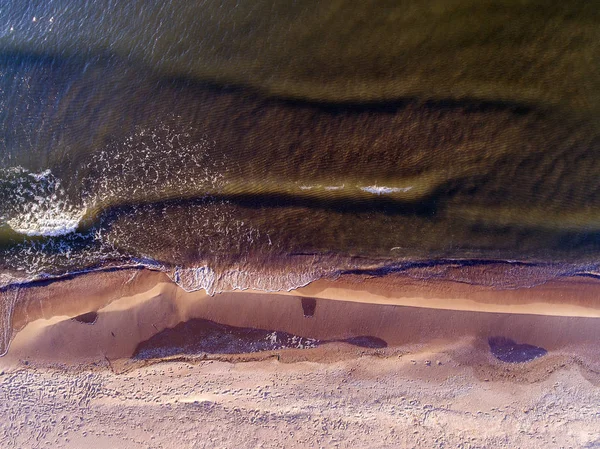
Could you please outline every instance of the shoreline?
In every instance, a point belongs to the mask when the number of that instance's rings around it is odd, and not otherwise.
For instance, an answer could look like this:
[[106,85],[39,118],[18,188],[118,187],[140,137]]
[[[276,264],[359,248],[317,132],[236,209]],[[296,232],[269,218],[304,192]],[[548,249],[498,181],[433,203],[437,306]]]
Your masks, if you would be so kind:
[[[7,355],[0,359],[0,412],[7,418],[1,427],[0,441],[6,446],[35,447],[41,439],[53,440],[56,447],[181,447],[204,440],[207,446],[242,447],[250,440],[268,447],[309,447],[316,437],[326,447],[371,447],[376,434],[381,447],[438,447],[442,441],[451,446],[512,447],[564,446],[591,447],[597,440],[600,375],[600,348],[597,343],[599,281],[591,278],[560,279],[528,289],[502,290],[439,279],[417,279],[399,275],[368,278],[352,275],[333,281],[318,281],[293,292],[273,293],[238,291],[209,296],[203,291],[185,292],[163,273],[146,270],[127,270],[89,274],[21,291],[13,317],[17,331]],[[255,352],[240,339],[242,352],[230,354],[208,349],[189,351],[189,343],[202,338],[219,342],[224,335],[233,338],[263,329],[258,337],[271,339],[276,332],[323,341],[322,345],[305,349],[288,348]],[[497,336],[540,349],[543,355],[523,363],[506,363],[494,355],[489,341]],[[350,343],[360,337],[386,343],[380,347],[363,347]],[[562,298],[562,312],[586,316],[539,315],[552,310]],[[41,426],[24,426],[18,418],[25,414]],[[60,409],[60,423],[47,424]],[[140,357],[148,347],[154,351],[150,358]],[[455,306],[476,310],[447,310],[451,302]],[[504,308],[504,313],[490,312],[494,308]],[[236,432],[221,432],[224,427]]]
[[[384,339],[389,346],[399,346],[437,339],[448,340],[471,337],[480,339],[501,335],[550,349],[592,343],[600,312],[600,280],[585,277],[558,278],[530,288],[501,289],[441,279],[416,279],[403,272],[376,278],[348,274],[335,280],[317,280],[304,287],[287,292],[232,291],[211,296],[204,291],[187,292],[178,286],[164,273],[149,270],[130,269],[117,271],[94,272],[18,291],[11,319],[13,329],[12,342],[7,354],[0,361],[0,365],[14,366],[26,359],[63,363],[129,359],[139,345],[164,331],[193,320],[209,320],[223,325],[285,332],[301,337],[329,340],[367,335]],[[308,298],[315,303],[314,317],[303,316],[302,298]]]
[[302,288],[281,294],[352,302],[425,308],[430,309],[454,311],[536,315],[546,316],[600,318],[600,300],[596,299],[600,291],[600,281],[595,279],[576,277],[555,278],[531,287],[505,288],[499,289],[483,285],[475,285],[449,280],[425,280],[403,277],[399,279],[398,285],[394,285],[394,279],[383,277],[367,279],[350,279],[341,281],[317,280]]
[[[406,274],[412,277],[435,278],[450,280],[464,279],[458,281],[474,285],[522,288],[531,287],[561,277],[587,277],[600,280],[600,265],[591,261],[569,262],[552,262],[540,260],[462,258],[420,259],[400,259],[396,261],[381,259],[370,260],[357,257],[358,262],[352,262],[354,257],[344,256],[346,260],[339,269],[324,269],[321,277],[313,279],[310,283],[320,280],[334,280],[338,277],[364,276],[367,278]],[[175,279],[179,273],[197,270],[213,270],[207,265],[188,268],[177,266],[168,268],[160,262],[149,259],[133,259],[124,263],[110,263],[54,275],[44,274],[30,278],[14,278],[9,274],[5,274],[0,285],[0,293],[11,289],[32,288],[72,279],[92,274],[133,270],[141,270],[167,274],[171,280],[187,291],[194,291],[202,288],[187,290],[182,283],[178,283]],[[311,259],[320,255],[307,253],[292,256],[298,264],[309,263]],[[274,270],[291,269],[287,264],[273,263]],[[353,263],[363,264],[361,268],[347,268]],[[296,290],[307,285],[303,285],[286,291]],[[495,276],[497,285],[490,279]],[[489,270],[492,276],[483,273]],[[463,272],[459,277],[454,272]],[[253,290],[249,287],[238,290]],[[279,290],[265,292],[280,293]]]

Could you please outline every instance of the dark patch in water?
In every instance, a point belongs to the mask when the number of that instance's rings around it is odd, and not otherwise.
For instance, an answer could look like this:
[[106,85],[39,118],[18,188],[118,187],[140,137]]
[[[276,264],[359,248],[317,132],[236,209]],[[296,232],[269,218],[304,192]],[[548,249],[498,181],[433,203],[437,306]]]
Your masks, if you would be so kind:
[[410,215],[429,217],[436,216],[442,204],[442,198],[445,194],[446,185],[442,184],[428,194],[420,197],[416,200],[407,198],[403,199],[381,196],[374,196],[356,197],[329,192],[326,196],[302,196],[283,193],[276,193],[262,194],[258,192],[233,194],[227,195],[221,194],[212,196],[211,200],[215,202],[229,201],[243,207],[251,209],[295,207],[306,208],[310,210],[318,209],[343,213],[353,213],[376,212],[386,215],[412,216]]
[[371,336],[357,336],[353,337],[343,340],[343,341],[350,344],[361,347],[375,349],[382,348],[386,348],[388,345],[386,341],[377,337]]
[[488,341],[492,354],[498,359],[507,363],[522,363],[530,361],[547,354],[547,350],[543,348],[527,344],[520,344],[510,339],[503,337],[490,337]]
[[72,318],[72,320],[82,323],[87,324],[95,324],[95,321],[96,323],[98,317],[98,313],[94,311],[86,313],[85,313]]
[[316,299],[314,298],[302,297],[301,301],[304,317],[313,317],[316,309],[317,303]]

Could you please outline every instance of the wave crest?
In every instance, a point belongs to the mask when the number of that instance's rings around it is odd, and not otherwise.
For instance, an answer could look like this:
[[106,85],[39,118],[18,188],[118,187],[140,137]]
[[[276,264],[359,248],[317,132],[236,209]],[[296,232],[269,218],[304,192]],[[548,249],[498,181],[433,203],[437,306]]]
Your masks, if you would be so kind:
[[335,273],[332,269],[328,269],[315,265],[313,266],[305,266],[300,270],[289,267],[272,268],[264,270],[249,270],[242,267],[232,267],[219,271],[213,269],[207,266],[185,268],[180,266],[174,268],[169,274],[170,278],[183,289],[189,292],[203,289],[211,296],[222,292],[238,290],[255,290],[265,292],[290,291],[307,285],[316,280]]
[[2,203],[0,207],[0,223],[4,222],[15,232],[29,236],[59,236],[71,233],[75,231],[86,212],[85,206],[72,204],[68,199],[60,181],[49,169],[39,173],[31,172],[21,166],[8,169],[0,169],[0,199]]

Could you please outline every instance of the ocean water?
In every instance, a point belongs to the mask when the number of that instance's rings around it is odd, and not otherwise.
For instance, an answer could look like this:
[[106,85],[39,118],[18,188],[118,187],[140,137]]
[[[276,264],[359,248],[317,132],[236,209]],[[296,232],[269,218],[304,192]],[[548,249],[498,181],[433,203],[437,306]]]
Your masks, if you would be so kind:
[[164,1],[15,1],[5,1],[0,10],[0,287],[108,267],[139,265],[165,271],[186,290],[203,288],[212,293],[233,288],[290,289],[322,277],[348,272],[380,273],[448,262],[470,264],[497,260],[549,267],[548,276],[597,272],[600,241],[600,14],[597,2],[569,1],[556,5],[535,1],[503,1],[485,5],[475,1],[377,2]]

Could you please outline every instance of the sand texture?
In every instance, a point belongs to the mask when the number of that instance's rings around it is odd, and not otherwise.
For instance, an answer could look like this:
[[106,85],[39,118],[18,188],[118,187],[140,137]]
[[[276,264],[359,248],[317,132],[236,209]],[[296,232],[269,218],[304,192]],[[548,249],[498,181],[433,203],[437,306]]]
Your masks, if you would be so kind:
[[[542,379],[522,380],[523,370],[515,370],[496,365],[480,353],[480,363],[505,374],[504,378],[485,381],[476,369],[461,364],[448,353],[466,351],[469,345],[457,342],[453,349],[446,345],[438,353],[429,348],[400,357],[358,356],[333,363],[300,362],[284,363],[273,360],[257,362],[233,363],[218,361],[162,363],[119,374],[104,370],[67,373],[61,370],[22,369],[4,374],[0,379],[1,413],[5,417],[0,425],[0,442],[3,447],[70,447],[120,448],[307,447],[490,447],[598,447],[600,390],[586,379],[583,369],[576,365],[557,369],[541,363],[524,371],[549,371]],[[428,367],[424,359],[437,358],[441,365],[435,361]]]
[[13,316],[15,335],[7,355],[0,360],[0,446],[5,447],[109,448],[296,447],[597,447],[600,443],[600,349],[597,344],[597,280],[590,278],[564,278],[531,288],[501,290],[450,281],[426,281],[400,276],[356,280],[350,276],[334,281],[319,281],[297,291],[280,294],[233,292],[210,296],[202,291],[187,293],[159,273],[141,269],[90,274],[19,291]]

